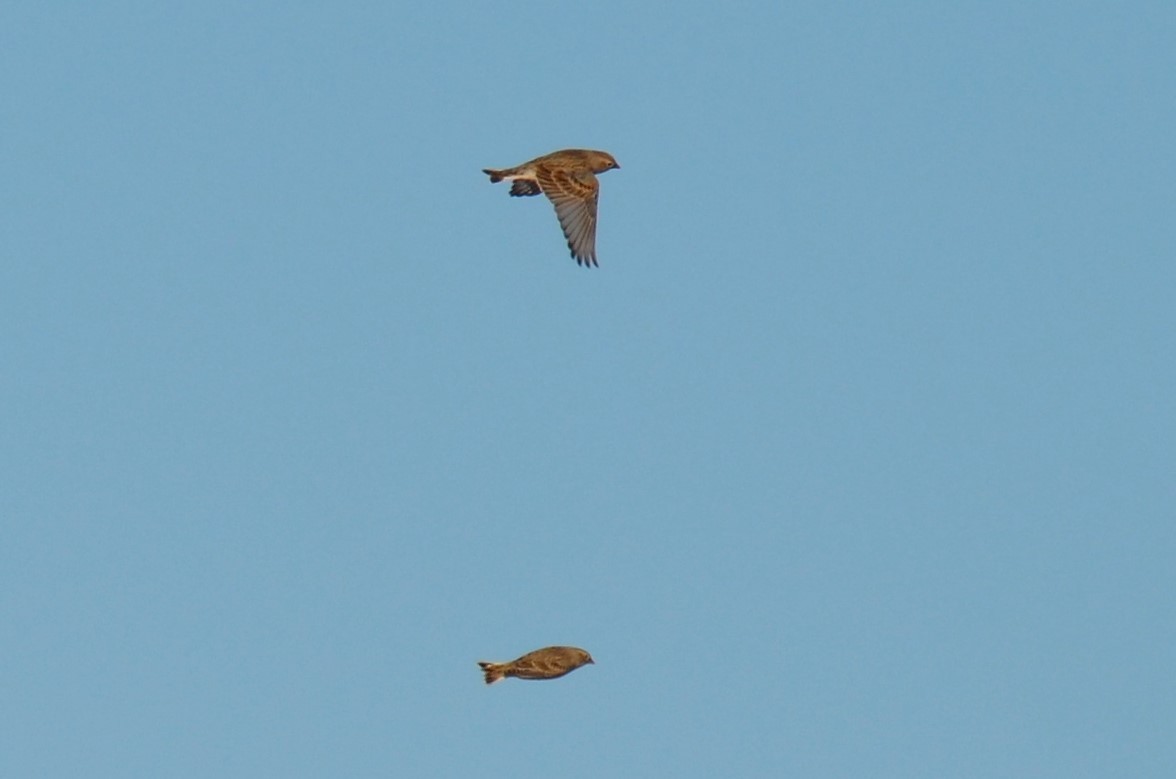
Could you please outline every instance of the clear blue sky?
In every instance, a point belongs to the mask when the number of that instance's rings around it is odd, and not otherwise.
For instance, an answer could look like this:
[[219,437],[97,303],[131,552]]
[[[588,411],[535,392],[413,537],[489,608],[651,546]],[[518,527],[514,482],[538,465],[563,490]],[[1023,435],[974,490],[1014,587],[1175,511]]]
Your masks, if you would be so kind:
[[[0,13],[0,772],[5,777],[1075,777],[1173,777],[1176,767],[1176,6],[1171,3],[544,3],[6,3]],[[602,177],[597,270],[574,265],[547,201],[511,198],[479,172],[568,146],[607,149],[623,167]],[[559,642],[587,647],[598,663],[556,682],[483,685],[476,664]]]

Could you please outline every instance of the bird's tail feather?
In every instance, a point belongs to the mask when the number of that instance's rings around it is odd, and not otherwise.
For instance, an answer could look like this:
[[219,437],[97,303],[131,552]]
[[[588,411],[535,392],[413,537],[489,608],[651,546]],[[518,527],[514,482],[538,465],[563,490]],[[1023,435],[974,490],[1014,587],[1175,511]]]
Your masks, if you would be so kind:
[[485,673],[485,682],[488,686],[506,678],[506,672],[503,665],[479,660],[478,664]]

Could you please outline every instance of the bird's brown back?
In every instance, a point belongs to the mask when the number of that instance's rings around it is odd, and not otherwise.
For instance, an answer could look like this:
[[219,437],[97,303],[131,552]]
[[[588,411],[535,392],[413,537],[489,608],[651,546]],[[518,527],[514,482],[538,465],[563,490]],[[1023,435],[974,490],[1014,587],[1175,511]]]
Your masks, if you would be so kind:
[[508,663],[499,664],[484,662],[478,663],[486,673],[487,685],[506,677],[537,680],[558,678],[586,664],[595,663],[590,654],[584,650],[574,647],[552,646],[530,652]]

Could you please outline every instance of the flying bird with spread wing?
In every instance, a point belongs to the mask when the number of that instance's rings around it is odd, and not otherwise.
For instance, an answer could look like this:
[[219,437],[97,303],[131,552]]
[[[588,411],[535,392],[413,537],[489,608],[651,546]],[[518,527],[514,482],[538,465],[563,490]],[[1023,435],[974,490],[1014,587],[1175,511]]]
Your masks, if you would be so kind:
[[485,674],[485,683],[489,685],[509,677],[531,680],[543,680],[561,677],[586,664],[594,664],[594,660],[588,652],[577,647],[552,646],[530,652],[510,662],[500,663],[481,661],[477,662]]
[[493,183],[507,180],[513,182],[509,194],[517,197],[544,194],[553,204],[573,258],[582,266],[597,266],[595,242],[599,188],[597,174],[621,168],[611,154],[601,151],[577,149],[568,149],[550,153],[508,169],[483,169]]

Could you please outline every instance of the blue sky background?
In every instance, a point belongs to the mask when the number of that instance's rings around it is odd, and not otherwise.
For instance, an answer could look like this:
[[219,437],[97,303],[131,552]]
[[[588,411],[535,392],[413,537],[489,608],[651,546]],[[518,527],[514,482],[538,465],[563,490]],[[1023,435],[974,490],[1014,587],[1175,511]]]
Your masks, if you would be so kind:
[[[544,3],[5,3],[0,13],[0,774],[13,777],[630,776],[894,777],[1169,777],[1176,774],[1176,46],[1176,7],[1170,3]],[[576,145],[612,151],[623,167],[602,177],[597,271],[573,264],[548,202],[510,198],[479,171]],[[476,665],[557,642],[587,647],[598,663],[552,683],[483,684]]]

